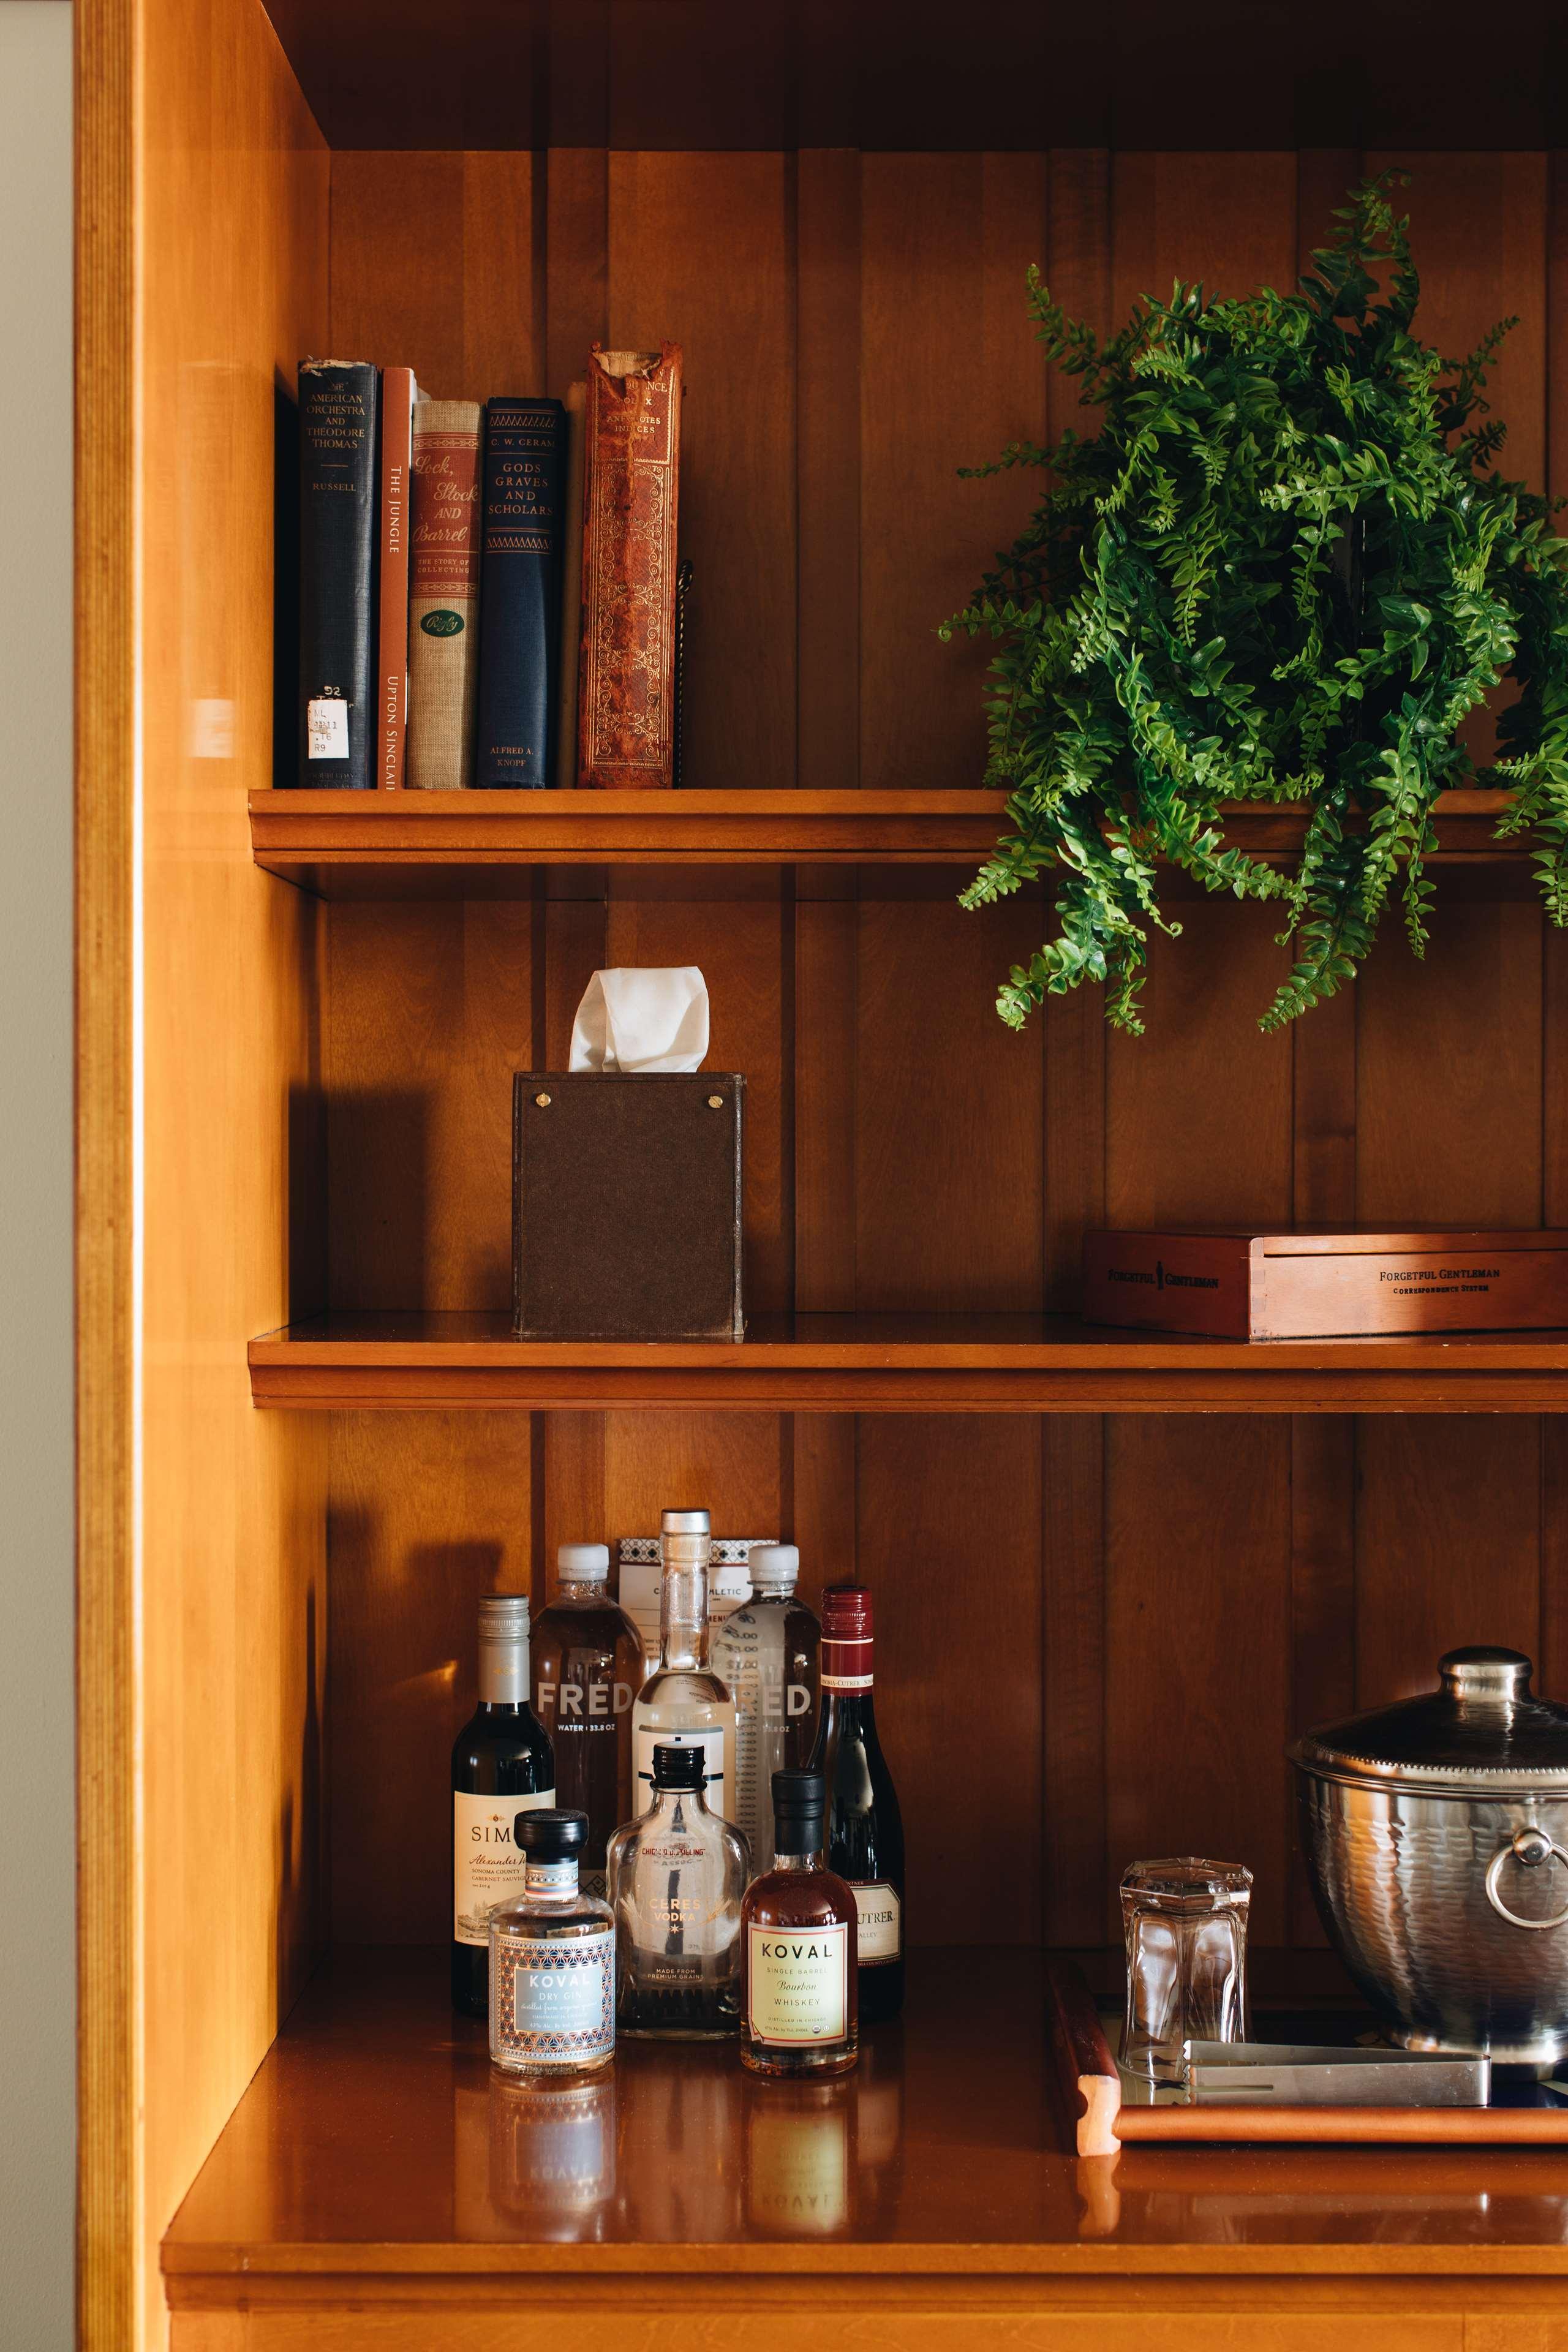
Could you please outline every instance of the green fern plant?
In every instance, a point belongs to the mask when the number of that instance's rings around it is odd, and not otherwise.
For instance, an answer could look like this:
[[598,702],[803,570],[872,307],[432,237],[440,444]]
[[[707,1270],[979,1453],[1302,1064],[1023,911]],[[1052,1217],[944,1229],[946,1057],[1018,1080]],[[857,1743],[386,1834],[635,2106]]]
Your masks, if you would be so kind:
[[[1101,345],[1029,272],[1029,299],[1042,341],[1102,418],[1092,437],[1068,431],[1053,448],[1018,442],[977,474],[1039,467],[1049,480],[1029,526],[942,635],[988,633],[1001,646],[990,670],[987,782],[1007,791],[1009,830],[961,901],[974,908],[1053,870],[1057,932],[1000,990],[997,1011],[1016,1029],[1047,995],[1100,982],[1112,1024],[1137,1033],[1149,933],[1181,929],[1159,907],[1160,857],[1216,891],[1279,902],[1297,960],[1259,1025],[1275,1029],[1354,978],[1395,895],[1413,950],[1426,945],[1436,796],[1466,782],[1502,787],[1498,835],[1530,835],[1551,919],[1568,921],[1568,543],[1550,533],[1550,504],[1492,469],[1505,434],[1482,398],[1487,369],[1511,320],[1464,360],[1446,361],[1411,332],[1419,289],[1407,229],[1388,201],[1393,173],[1357,190],[1297,291],[1209,301],[1201,285],[1176,284],[1168,303],[1144,297],[1126,327]],[[1290,871],[1225,845],[1225,803],[1261,800],[1305,804],[1305,840]],[[1500,718],[1498,764],[1477,772],[1457,730],[1505,677],[1518,691]]]

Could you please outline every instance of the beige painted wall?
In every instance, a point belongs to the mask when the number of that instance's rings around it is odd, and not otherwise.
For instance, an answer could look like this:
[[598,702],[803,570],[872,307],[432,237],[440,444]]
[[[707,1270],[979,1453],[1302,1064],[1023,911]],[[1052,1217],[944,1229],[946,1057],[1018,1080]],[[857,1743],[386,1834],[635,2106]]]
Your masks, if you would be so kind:
[[63,2352],[71,2343],[74,2209],[74,1809],[72,1789],[71,986],[71,9],[58,0],[0,0],[0,2342],[18,2352]]

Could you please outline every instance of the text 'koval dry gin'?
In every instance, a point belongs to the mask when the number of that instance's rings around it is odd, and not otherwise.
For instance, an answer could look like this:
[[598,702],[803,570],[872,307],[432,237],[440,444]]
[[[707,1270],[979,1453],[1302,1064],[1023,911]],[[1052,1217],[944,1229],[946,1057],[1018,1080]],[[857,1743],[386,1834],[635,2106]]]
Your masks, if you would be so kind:
[[775,1864],[752,1884],[742,1906],[742,1980],[741,2055],[749,2072],[771,2077],[837,2075],[852,2070],[858,2057],[857,1908],[853,1890],[821,1862],[826,1790],[818,1771],[783,1769],[773,1775]]
[[703,1752],[707,1803],[731,1822],[735,1820],[734,1769],[737,1718],[730,1688],[709,1664],[707,1591],[711,1537],[707,1510],[666,1509],[661,1519],[660,1660],[637,1696],[633,1710],[633,1814],[646,1811],[654,1792],[653,1755],[656,1745],[699,1747]]
[[496,1594],[481,1597],[479,1609],[478,1705],[455,1742],[451,1761],[454,1853],[451,1981],[453,2005],[466,2014],[484,2018],[488,2004],[488,1916],[493,1905],[521,1890],[525,1868],[514,1840],[514,1822],[521,1810],[552,1807],[555,1799],[552,1745],[529,1705],[529,1601],[523,1594]]

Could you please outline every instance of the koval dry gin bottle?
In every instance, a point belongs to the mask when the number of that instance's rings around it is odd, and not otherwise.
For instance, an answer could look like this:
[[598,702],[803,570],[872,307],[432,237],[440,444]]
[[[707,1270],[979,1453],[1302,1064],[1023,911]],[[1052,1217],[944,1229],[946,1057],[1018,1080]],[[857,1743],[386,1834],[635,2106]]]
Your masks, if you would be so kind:
[[653,1796],[653,1752],[656,1745],[695,1746],[702,1750],[710,1809],[734,1820],[735,1706],[726,1684],[708,1664],[707,1580],[711,1537],[706,1510],[665,1510],[662,1515],[661,1648],[659,1663],[642,1688],[633,1707],[634,1812],[646,1810]]
[[492,1909],[489,1916],[489,2043],[492,2063],[510,2074],[557,2079],[596,2072],[611,2064],[615,2037],[615,1929],[607,1905],[579,1891],[578,1868],[589,1825],[582,1811],[552,1808],[518,1813],[513,1832],[526,1865],[521,1891]]
[[748,1877],[746,1840],[704,1802],[702,1753],[697,1747],[657,1744],[653,1751],[654,1793],[649,1810],[617,1831],[609,1844],[609,1879],[617,1937],[617,2022],[625,2034],[695,2039],[733,2034],[739,2022],[740,1970],[739,1940],[740,1905]]
[[454,1855],[451,1984],[454,2007],[481,2019],[487,2014],[487,1921],[491,1906],[521,1887],[524,1865],[514,1841],[514,1823],[520,1811],[554,1804],[552,1745],[529,1705],[529,1601],[521,1594],[491,1594],[479,1601],[478,1706],[455,1742],[451,1759]]
[[779,1769],[805,1767],[810,1759],[815,1734],[820,1625],[813,1612],[795,1596],[800,1554],[793,1544],[758,1544],[750,1553],[751,1597],[716,1627],[711,1639],[711,1661],[735,1699],[737,1727],[733,1818],[747,1838],[753,1876],[771,1867],[773,1854],[772,1776]]
[[534,1625],[531,1645],[534,1706],[554,1752],[556,1796],[559,1805],[585,1811],[590,1825],[580,1880],[586,1893],[605,1894],[605,1853],[610,1834],[633,1813],[631,1708],[645,1678],[640,1635],[631,1619],[607,1591],[609,1552],[605,1544],[567,1543],[557,1549],[558,1591]]

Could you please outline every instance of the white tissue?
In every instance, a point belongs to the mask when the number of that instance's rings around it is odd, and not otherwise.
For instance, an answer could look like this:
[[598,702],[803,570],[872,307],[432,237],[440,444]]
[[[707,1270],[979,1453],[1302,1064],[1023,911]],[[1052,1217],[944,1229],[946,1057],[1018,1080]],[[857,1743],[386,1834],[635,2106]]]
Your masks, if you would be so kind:
[[571,1043],[570,1069],[633,1073],[696,1071],[707,1054],[710,1038],[709,998],[703,975],[698,968],[623,969],[595,971],[577,1008]]

